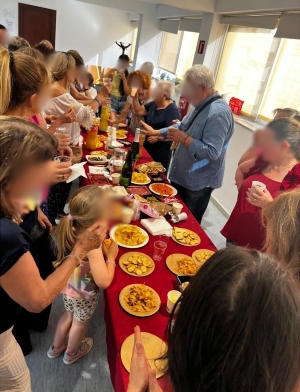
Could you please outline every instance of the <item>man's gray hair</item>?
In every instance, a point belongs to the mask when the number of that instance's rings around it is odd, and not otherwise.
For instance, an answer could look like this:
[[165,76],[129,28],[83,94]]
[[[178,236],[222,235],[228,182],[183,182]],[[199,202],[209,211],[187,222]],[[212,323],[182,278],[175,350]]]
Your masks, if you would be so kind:
[[175,91],[175,86],[174,82],[170,81],[159,81],[157,85],[161,87],[168,98],[172,99],[174,95]]
[[195,65],[189,69],[185,74],[185,78],[188,77],[197,85],[201,85],[205,86],[208,91],[213,89],[215,82],[214,76],[213,74],[206,66],[202,65]]

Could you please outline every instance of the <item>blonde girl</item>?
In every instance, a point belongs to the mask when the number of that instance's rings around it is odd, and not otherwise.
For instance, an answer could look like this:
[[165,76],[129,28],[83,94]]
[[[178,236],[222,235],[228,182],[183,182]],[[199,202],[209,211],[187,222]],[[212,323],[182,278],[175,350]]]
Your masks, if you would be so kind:
[[[63,361],[66,365],[70,365],[89,352],[93,345],[93,339],[85,337],[89,322],[97,305],[99,297],[99,288],[106,289],[112,282],[116,266],[115,261],[118,251],[118,246],[113,240],[109,247],[105,245],[87,254],[85,259],[80,261],[79,266],[75,269],[62,293],[65,310],[58,323],[53,343],[46,354],[51,360],[65,351]],[[55,267],[63,263],[69,256],[79,234],[96,222],[105,228],[108,223],[108,206],[109,200],[104,191],[95,186],[87,186],[76,191],[71,198],[69,203],[70,213],[67,217],[63,218],[54,232],[53,236],[56,243],[58,252]]]

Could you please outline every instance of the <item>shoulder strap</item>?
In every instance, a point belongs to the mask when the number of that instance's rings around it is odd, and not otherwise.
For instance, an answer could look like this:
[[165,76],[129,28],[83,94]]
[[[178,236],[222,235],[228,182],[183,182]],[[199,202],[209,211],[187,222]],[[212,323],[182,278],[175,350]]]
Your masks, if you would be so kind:
[[212,97],[210,100],[205,103],[195,115],[189,123],[189,124],[186,130],[183,131],[186,133],[193,124],[196,119],[204,109],[212,103],[217,100],[221,99],[223,98],[219,95]]

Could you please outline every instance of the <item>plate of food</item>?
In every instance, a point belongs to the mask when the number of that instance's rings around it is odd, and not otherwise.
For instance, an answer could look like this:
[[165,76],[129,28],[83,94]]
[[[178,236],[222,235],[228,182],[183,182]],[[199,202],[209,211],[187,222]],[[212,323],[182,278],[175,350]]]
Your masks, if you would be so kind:
[[[122,130],[116,130],[116,139],[121,139],[119,140],[127,139],[127,137],[128,131]],[[111,131],[107,134],[111,135]]]
[[97,137],[100,142],[106,141],[107,140],[107,136],[103,135],[98,135]]
[[102,174],[89,174],[91,173],[87,174],[87,175],[91,183],[92,184],[97,186],[101,186],[110,185],[109,180]]
[[119,260],[119,264],[122,270],[126,273],[132,276],[138,277],[142,277],[150,275],[154,271],[155,265],[154,261],[147,255],[143,253],[139,252],[127,252],[121,256]]
[[201,240],[199,236],[194,232],[188,229],[174,227],[173,230],[172,235],[172,239],[177,243],[184,246],[196,246],[200,244]]
[[136,166],[136,168],[140,173],[151,174],[157,174],[161,172],[165,172],[166,170],[160,162],[156,162],[152,161],[152,162],[140,164]]
[[210,250],[204,249],[199,249],[195,251],[194,251],[192,255],[192,259],[196,262],[201,264],[201,265],[205,263],[215,252]]
[[86,160],[87,160],[89,164],[94,165],[101,165],[106,166],[108,163],[108,158],[103,155],[86,155]]
[[131,183],[137,185],[146,185],[150,183],[151,181],[147,174],[135,172],[133,172],[132,176]]
[[126,128],[127,126],[127,125],[123,123],[119,123],[118,126],[120,128]]
[[126,248],[140,248],[147,244],[149,240],[149,236],[146,231],[142,229],[137,226],[128,224],[120,224],[113,227],[110,231],[110,237],[119,245]]
[[176,275],[192,276],[195,275],[200,267],[199,263],[196,263],[191,257],[184,254],[173,254],[168,256],[166,260],[166,264],[170,271]]
[[167,197],[174,196],[177,194],[177,190],[173,186],[166,184],[154,183],[150,185],[149,188],[151,191],[152,192],[160,196]]
[[[145,353],[146,358],[147,358],[151,368],[156,371],[156,378],[159,378],[164,375],[166,366],[167,364],[165,359],[156,359],[163,357],[167,351],[167,344],[163,340],[156,336],[150,333],[146,332],[141,332],[141,338]],[[134,342],[134,333],[125,339],[122,345],[120,354],[123,365],[128,372],[130,372],[130,367]]]
[[138,195],[141,196],[145,195],[149,195],[149,189],[145,186],[131,186],[127,188],[127,192],[130,194]]
[[96,150],[98,151],[93,151],[89,154],[91,155],[95,155],[96,156],[101,155],[107,157],[107,152],[105,151],[100,151]]
[[131,284],[122,289],[119,295],[119,301],[122,308],[128,313],[135,316],[140,317],[146,317],[150,316],[154,314],[159,310],[161,303],[160,298],[156,291],[149,287],[144,284]]

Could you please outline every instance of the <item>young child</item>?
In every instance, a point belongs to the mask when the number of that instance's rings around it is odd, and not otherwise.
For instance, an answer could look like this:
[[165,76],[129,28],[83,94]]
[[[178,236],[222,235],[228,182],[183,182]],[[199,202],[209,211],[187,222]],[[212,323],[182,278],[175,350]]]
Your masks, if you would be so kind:
[[[99,288],[106,289],[112,282],[116,266],[115,261],[118,251],[118,245],[113,240],[107,240],[100,248],[87,253],[87,259],[83,260],[78,259],[79,264],[72,274],[62,295],[65,311],[60,318],[56,330],[54,341],[47,353],[50,360],[57,357],[65,351],[63,361],[66,365],[70,365],[88,353],[93,345],[93,339],[85,336],[88,327],[89,321],[93,314],[97,305],[99,297]],[[108,221],[108,198],[103,190],[95,186],[87,186],[76,191],[71,198],[69,204],[70,214],[62,219],[53,234],[58,251],[55,267],[59,266],[70,254],[78,236],[81,232],[95,223],[100,222],[103,227],[107,227]]]

